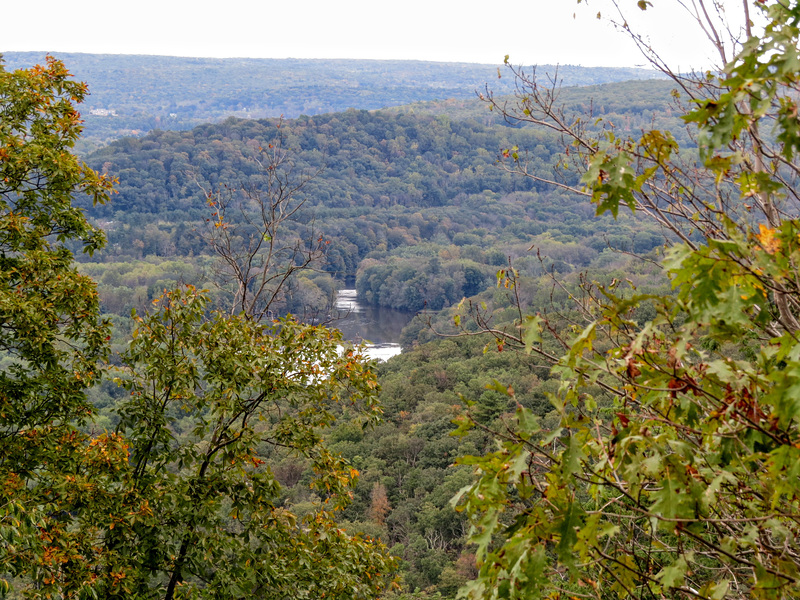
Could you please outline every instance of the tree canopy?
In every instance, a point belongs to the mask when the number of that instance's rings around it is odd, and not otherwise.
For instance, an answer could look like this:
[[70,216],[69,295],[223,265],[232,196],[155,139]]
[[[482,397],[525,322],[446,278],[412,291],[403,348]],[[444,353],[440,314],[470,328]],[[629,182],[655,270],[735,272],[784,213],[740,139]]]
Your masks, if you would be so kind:
[[90,252],[104,245],[104,237],[72,203],[73,195],[86,194],[94,203],[108,200],[111,181],[88,168],[70,152],[80,132],[79,117],[74,105],[86,95],[86,86],[71,80],[63,64],[51,59],[47,64],[25,71],[7,72],[0,66],[0,324],[0,346],[4,367],[0,377],[0,539],[0,572],[15,575],[24,571],[36,573],[37,581],[48,581],[53,568],[93,541],[87,532],[68,528],[64,518],[77,492],[72,476],[77,470],[98,468],[102,463],[98,445],[84,445],[76,428],[88,422],[92,411],[84,391],[100,376],[99,362],[107,355],[108,324],[100,317],[98,297],[92,280],[78,273],[66,244],[72,240]]
[[[800,296],[796,274],[799,232],[797,92],[800,79],[800,6],[789,0],[745,3],[743,43],[737,30],[726,30],[720,6],[700,0],[693,16],[707,29],[725,66],[719,72],[688,75],[667,71],[678,86],[677,101],[686,102],[684,120],[698,138],[698,153],[685,152],[668,131],[648,130],[637,138],[619,135],[610,123],[599,137],[558,107],[557,92],[516,68],[521,93],[514,107],[487,100],[509,117],[560,131],[572,151],[561,167],[579,173],[581,184],[572,188],[596,204],[598,213],[631,210],[653,218],[674,239],[657,262],[672,284],[672,293],[644,294],[623,277],[602,285],[588,281],[568,289],[573,309],[563,314],[572,324],[570,334],[554,326],[554,314],[521,314],[510,329],[491,328],[499,343],[548,361],[562,385],[549,397],[560,418],[555,426],[547,426],[522,404],[496,431],[497,451],[461,460],[477,469],[477,482],[463,491],[458,504],[471,518],[481,574],[462,593],[471,598],[583,597],[588,598],[795,598],[800,592],[800,557],[797,552],[799,485],[798,470],[798,320]],[[522,175],[542,179],[513,148],[508,158]],[[481,425],[472,408],[462,420],[462,432]],[[519,284],[511,267],[500,274],[501,284]],[[765,26],[757,31],[747,10],[759,10]],[[514,402],[514,388],[497,382],[494,388]],[[648,58],[666,70],[656,53],[643,46]]]
[[[496,77],[496,66],[481,64],[388,60],[212,58],[74,53],[59,53],[58,58],[68,64],[75,75],[91,87],[92,94],[84,104],[85,129],[79,144],[80,154],[124,136],[138,136],[155,129],[178,130],[234,116],[247,119],[282,116],[286,118],[343,111],[349,108],[372,110],[426,100],[449,98],[471,98],[475,91]],[[654,72],[648,69],[563,66],[560,74],[567,85],[587,85],[654,77]],[[44,52],[6,52],[5,57],[11,68],[26,68],[44,60]],[[510,93],[513,88],[510,80],[506,89]]]
[[[358,472],[326,445],[323,433],[339,418],[366,425],[379,417],[375,377],[365,356],[342,341],[339,332],[286,320],[267,322],[251,311],[224,313],[209,309],[205,294],[189,286],[164,293],[145,316],[137,317],[128,350],[107,364],[110,324],[102,317],[94,281],[78,273],[69,246],[91,252],[103,245],[105,236],[87,221],[76,197],[87,194],[93,203],[107,201],[113,181],[82,164],[71,151],[81,129],[76,106],[86,94],[86,85],[73,81],[63,64],[50,58],[46,66],[9,72],[0,66],[0,347],[4,366],[0,382],[0,590],[32,598],[374,598],[390,585],[396,564],[379,541],[341,530],[334,517],[350,500]],[[299,514],[284,506],[281,482],[272,470],[279,460],[314,474],[309,481],[315,494]],[[121,389],[114,411],[115,431],[96,431],[92,424],[95,408],[87,399],[87,391],[111,371]]]

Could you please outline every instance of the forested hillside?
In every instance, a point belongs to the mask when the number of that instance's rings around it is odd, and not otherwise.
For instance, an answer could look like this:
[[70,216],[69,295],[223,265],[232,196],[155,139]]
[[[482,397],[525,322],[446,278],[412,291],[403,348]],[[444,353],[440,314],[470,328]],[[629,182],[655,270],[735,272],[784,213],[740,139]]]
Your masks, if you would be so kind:
[[[795,0],[761,0],[736,4],[701,1],[681,4],[687,30],[698,25],[719,66],[696,74],[674,71],[627,19],[617,26],[668,79],[565,88],[532,70],[505,63],[499,83],[482,89],[480,100],[460,96],[376,110],[345,107],[323,114],[315,95],[287,101],[284,117],[251,118],[264,97],[260,68],[294,66],[294,62],[241,61],[257,89],[237,67],[217,98],[198,82],[190,60],[130,57],[106,97],[121,103],[96,109],[106,126],[77,151],[85,89],[56,58],[36,67],[0,74],[0,597],[25,598],[448,600],[614,599],[791,600],[800,596],[800,141],[800,4]],[[379,364],[337,330],[336,290],[354,285],[363,303],[419,313],[401,332],[402,354]],[[332,84],[342,98],[405,98],[414,63],[392,63],[374,80],[348,61],[305,62],[337,73]],[[470,66],[416,64],[429,91],[462,85]],[[94,73],[114,71],[117,57],[74,57]],[[166,71],[177,85],[133,110]],[[285,71],[286,90],[315,89],[313,76],[301,84]],[[197,61],[224,80],[228,61]],[[141,131],[98,148],[139,119]]]
[[[103,204],[82,204],[89,217],[104,228],[110,243],[90,254],[76,252],[81,274],[96,280],[111,353],[108,376],[86,392],[97,415],[72,436],[114,431],[146,445],[148,436],[167,435],[177,445],[159,459],[169,480],[173,457],[190,450],[204,422],[205,407],[193,413],[183,401],[196,393],[184,388],[166,414],[146,413],[145,422],[170,424],[159,433],[137,428],[137,418],[156,405],[136,401],[174,374],[158,370],[185,353],[207,362],[205,377],[229,364],[224,343],[203,347],[208,335],[223,340],[246,325],[219,315],[230,303],[211,242],[217,229],[234,228],[250,213],[219,215],[221,199],[266,191],[276,170],[302,185],[283,208],[299,207],[275,238],[325,240],[307,269],[288,277],[273,312],[329,314],[336,289],[354,282],[364,302],[411,311],[428,310],[404,331],[405,354],[380,367],[382,421],[366,429],[350,415],[337,425],[325,408],[308,413],[316,425],[329,425],[328,448],[344,457],[362,480],[337,522],[357,541],[362,533],[381,540],[400,561],[400,595],[450,596],[475,573],[475,557],[466,547],[467,523],[448,503],[455,493],[472,479],[470,469],[452,467],[458,455],[483,452],[491,442],[486,434],[474,434],[459,442],[449,434],[466,397],[480,403],[479,417],[487,426],[511,408],[504,395],[486,388],[495,380],[515,380],[519,403],[543,415],[550,412],[544,395],[555,387],[546,371],[515,353],[486,352],[486,340],[478,337],[445,339],[433,332],[455,333],[451,313],[442,310],[470,297],[485,304],[498,324],[511,323],[519,310],[544,305],[568,309],[569,298],[553,288],[549,273],[572,279],[587,268],[604,278],[625,276],[646,288],[663,285],[656,272],[627,265],[625,251],[647,252],[663,243],[664,233],[631,217],[592,219],[592,209],[572,194],[511,174],[502,163],[518,147],[534,167],[574,184],[577,175],[559,168],[561,143],[557,136],[509,124],[474,97],[377,111],[354,110],[292,119],[230,119],[181,131],[160,130],[115,141],[87,157],[104,182],[116,177],[115,194]],[[614,121],[631,133],[655,123],[682,133],[666,85],[658,80],[562,90],[563,103],[571,113],[593,112],[597,128]],[[245,462],[269,461],[274,478],[262,511],[287,510],[306,523],[320,515],[320,494],[312,489],[315,462],[301,452],[277,453],[262,445],[242,449]],[[511,262],[528,290],[522,296],[495,287],[496,273]],[[298,337],[320,334],[286,325],[255,340],[291,347]],[[178,350],[150,344],[166,333],[165,326],[182,328]],[[190,506],[161,504],[178,523],[195,519]],[[222,383],[242,368],[243,355],[254,365],[259,359],[247,353],[236,357]],[[162,297],[165,291],[188,285],[211,290],[199,297],[190,291]],[[231,527],[231,519],[211,510],[206,516],[219,527]],[[117,462],[108,485],[118,486],[127,464]],[[329,345],[319,346],[317,358],[336,364]],[[316,451],[315,441],[292,437],[291,444]],[[380,547],[366,543],[367,557],[379,562]],[[290,436],[305,435],[302,423],[292,421]],[[260,384],[244,377],[240,394]],[[133,502],[168,503],[172,490],[166,496]],[[15,368],[12,357],[3,356],[3,368]],[[297,389],[278,392],[292,398],[302,394]],[[103,442],[112,445],[123,438],[110,436]],[[74,240],[69,247],[79,251],[83,242]],[[204,406],[205,392],[192,401]]]
[[[452,466],[458,456],[491,449],[490,436],[476,431],[460,441],[449,434],[466,398],[477,402],[476,417],[488,426],[513,408],[505,394],[491,388],[495,381],[514,381],[515,401],[547,419],[555,419],[547,396],[559,387],[547,369],[482,337],[442,338],[433,331],[454,335],[452,308],[467,297],[484,304],[494,326],[512,326],[521,311],[542,307],[564,312],[562,328],[572,319],[570,293],[555,285],[554,275],[575,287],[583,274],[605,282],[627,279],[644,291],[662,290],[665,283],[659,271],[646,263],[632,263],[626,252],[648,253],[664,244],[668,233],[631,215],[594,217],[594,208],[573,193],[509,173],[512,151],[533,168],[574,186],[579,175],[560,168],[562,144],[558,135],[509,124],[477,99],[416,104],[384,111],[355,110],[294,119],[231,119],[182,131],[154,131],[140,138],[124,138],[88,156],[90,166],[119,180],[116,193],[106,205],[85,207],[108,234],[109,246],[91,256],[79,257],[82,271],[97,280],[104,309],[117,326],[113,347],[123,350],[130,328],[129,310],[145,311],[163,291],[183,282],[211,288],[211,304],[227,302],[214,288],[216,261],[209,246],[209,231],[216,228],[217,195],[268,187],[270,151],[277,145],[286,150],[286,168],[304,183],[299,195],[306,201],[282,235],[304,237],[311,231],[328,242],[314,272],[298,272],[288,285],[283,310],[328,314],[336,289],[354,283],[363,302],[427,314],[407,326],[403,338],[404,354],[379,367],[384,421],[371,430],[344,423],[330,431],[329,442],[360,472],[360,482],[341,522],[347,531],[380,537],[401,560],[402,593],[452,597],[459,586],[475,575],[474,554],[465,546],[467,524],[448,502],[470,479],[470,468]],[[570,114],[592,113],[594,132],[611,123],[632,134],[651,125],[673,130],[678,138],[690,144],[664,81],[622,83],[561,91],[562,103]],[[284,489],[280,500],[301,515],[315,505],[306,462],[286,456],[272,466]],[[91,393],[103,427],[116,427],[115,407],[124,394],[108,380]],[[496,286],[498,270],[509,269],[509,260],[516,271],[516,290]]]
[[[57,58],[65,61],[76,78],[89,84],[91,94],[81,108],[85,129],[78,147],[83,153],[122,136],[138,136],[154,129],[187,129],[201,123],[218,121],[230,116],[246,118],[283,117],[289,118],[355,109],[376,109],[427,100],[472,97],[489,82],[498,90],[513,91],[512,81],[498,80],[496,65],[402,61],[267,59],[221,59],[154,56],[59,53]],[[557,70],[565,86],[580,86],[656,77],[656,71],[640,69],[586,68],[566,65]],[[44,61],[45,52],[5,52],[4,59],[9,69],[28,67]],[[556,73],[554,67],[542,66],[542,72]]]
[[[435,104],[388,111],[352,111],[282,121],[233,119],[180,132],[158,131],[141,138],[125,138],[89,156],[89,165],[119,179],[118,192],[109,204],[88,209],[103,224],[111,244],[91,260],[122,263],[147,259],[152,263],[169,260],[199,267],[210,250],[200,233],[211,213],[206,194],[227,188],[258,188],[266,179],[261,153],[278,139],[288,151],[295,176],[313,175],[301,191],[306,202],[292,231],[313,229],[329,242],[320,268],[341,282],[355,279],[361,298],[368,303],[407,310],[442,309],[484,289],[511,255],[522,273],[533,276],[549,269],[564,273],[583,268],[606,249],[647,251],[663,242],[663,232],[628,218],[591,220],[592,209],[575,196],[506,172],[498,161],[506,150],[518,145],[533,169],[552,173],[559,161],[559,137],[527,128],[509,127],[475,100],[466,105]],[[593,104],[596,117],[634,132],[653,123],[682,135],[681,124],[673,115],[667,85],[657,82],[619,84],[619,95],[607,86],[564,91],[564,103],[575,113]],[[297,297],[329,299],[331,284],[305,279]],[[118,313],[127,304],[104,286]],[[100,279],[103,284],[120,280],[113,269]],[[561,169],[555,176],[574,183],[576,175]],[[149,286],[162,278],[155,275],[134,287]],[[532,244],[540,248],[540,259],[527,251]],[[116,285],[122,295],[131,287]]]

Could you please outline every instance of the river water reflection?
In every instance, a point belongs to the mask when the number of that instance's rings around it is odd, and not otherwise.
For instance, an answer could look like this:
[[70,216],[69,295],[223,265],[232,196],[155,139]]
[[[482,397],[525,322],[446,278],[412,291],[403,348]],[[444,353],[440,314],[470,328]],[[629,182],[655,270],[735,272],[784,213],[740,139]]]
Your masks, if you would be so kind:
[[356,289],[345,289],[338,291],[335,307],[343,317],[330,325],[341,330],[345,339],[358,343],[368,341],[368,356],[382,360],[386,360],[400,353],[402,349],[399,343],[401,330],[412,320],[415,314],[387,308],[375,307],[358,303]]

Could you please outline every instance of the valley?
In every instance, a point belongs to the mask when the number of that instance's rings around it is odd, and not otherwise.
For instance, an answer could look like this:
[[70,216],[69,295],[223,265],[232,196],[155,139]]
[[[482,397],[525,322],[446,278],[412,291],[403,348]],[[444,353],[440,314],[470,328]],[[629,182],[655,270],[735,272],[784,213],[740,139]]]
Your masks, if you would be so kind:
[[[480,422],[490,426],[514,407],[492,387],[494,381],[514,381],[515,401],[549,421],[555,418],[548,396],[559,384],[546,369],[517,352],[502,352],[491,336],[441,337],[457,333],[452,320],[465,297],[484,303],[498,327],[513,326],[516,310],[570,310],[566,294],[555,286],[554,274],[574,287],[582,275],[608,282],[618,276],[634,281],[641,290],[666,288],[661,273],[627,254],[656,252],[670,235],[631,214],[595,217],[593,207],[580,197],[512,174],[505,148],[525,148],[527,163],[545,171],[558,170],[561,145],[557,136],[530,128],[509,125],[477,98],[420,103],[383,110],[357,110],[281,119],[230,119],[180,131],[156,130],[140,137],[117,140],[87,156],[88,165],[119,180],[110,203],[84,207],[90,217],[104,226],[110,244],[91,257],[77,255],[81,270],[97,281],[102,304],[117,326],[112,346],[122,352],[133,327],[129,311],[145,312],[164,290],[186,282],[209,290],[212,305],[225,306],[231,301],[208,238],[217,228],[218,196],[273,201],[267,170],[279,147],[286,161],[277,165],[289,186],[302,181],[302,188],[287,206],[300,208],[275,236],[292,245],[299,240],[309,248],[323,238],[325,249],[308,269],[295,272],[272,307],[272,316],[288,311],[302,319],[321,320],[355,301],[358,309],[338,324],[348,340],[390,341],[389,354],[366,352],[382,360],[402,346],[403,354],[377,365],[384,421],[372,429],[357,431],[345,421],[330,432],[330,444],[361,473],[354,499],[341,518],[346,531],[376,536],[401,560],[401,598],[449,598],[475,573],[465,518],[454,511],[449,501],[469,480],[469,468],[453,466],[458,456],[485,452],[491,444],[489,435],[478,431],[459,441],[452,436],[453,421],[471,400],[478,403]],[[620,124],[631,133],[654,124],[682,135],[666,82],[655,80],[562,89],[563,104],[576,115],[593,105],[597,118]],[[302,472],[304,462],[286,456],[274,467],[285,488],[280,501],[301,513],[318,499],[308,488],[307,474],[282,480],[280,472]],[[113,383],[105,383],[93,393],[101,425],[115,427]],[[514,268],[521,297],[498,285],[498,270]],[[392,333],[356,327],[365,320],[386,323]],[[228,212],[224,218],[233,228],[246,213]],[[574,183],[579,175],[564,170],[565,181]]]
[[7,52],[0,70],[0,597],[25,598],[440,600],[737,598],[797,598],[800,437],[800,199],[797,2],[755,2],[766,28],[746,18],[741,30],[730,29],[723,10],[693,14],[726,65],[717,71],[673,72],[635,32],[618,23],[655,70],[421,62],[415,61],[225,59]]

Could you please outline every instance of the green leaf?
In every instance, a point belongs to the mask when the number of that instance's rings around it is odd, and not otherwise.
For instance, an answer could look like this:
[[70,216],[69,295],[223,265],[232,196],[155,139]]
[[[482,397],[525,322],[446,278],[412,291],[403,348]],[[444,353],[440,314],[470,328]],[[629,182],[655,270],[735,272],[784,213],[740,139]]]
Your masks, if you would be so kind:
[[[660,483],[660,488],[656,491],[652,492],[651,497],[653,500],[650,510],[653,514],[665,519],[674,519],[682,514],[682,509],[684,504],[683,487],[681,482],[679,481],[667,471],[665,477]],[[674,528],[674,524],[671,525],[667,524],[667,527]]]
[[675,588],[683,586],[685,576],[688,570],[688,565],[684,556],[680,555],[674,562],[666,566],[655,576],[660,581],[665,588]]
[[573,548],[578,539],[577,532],[581,525],[584,512],[578,503],[572,502],[567,505],[558,525],[559,540],[556,550],[560,562],[570,567],[574,566],[575,562],[575,556]]
[[534,316],[527,316],[522,327],[522,340],[525,346],[525,350],[526,354],[530,354],[533,350],[535,344],[540,344],[542,341],[542,327],[543,319],[538,315]]

